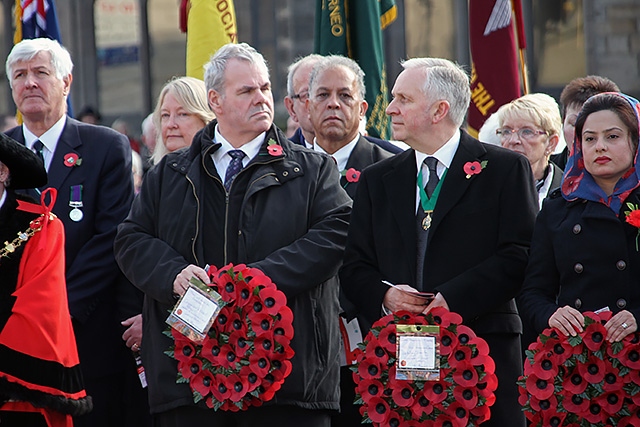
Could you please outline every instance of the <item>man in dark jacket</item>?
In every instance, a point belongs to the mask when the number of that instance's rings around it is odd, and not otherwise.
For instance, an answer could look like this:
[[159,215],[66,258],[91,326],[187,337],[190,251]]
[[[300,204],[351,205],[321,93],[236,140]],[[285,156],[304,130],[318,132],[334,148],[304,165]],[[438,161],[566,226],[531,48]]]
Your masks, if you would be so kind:
[[[339,346],[337,273],[344,251],[351,201],[339,184],[338,171],[330,158],[291,143],[273,123],[273,98],[266,64],[262,56],[251,47],[243,43],[227,45],[219,49],[208,65],[205,77],[210,105],[218,118],[196,135],[191,147],[168,155],[148,173],[129,216],[119,228],[115,246],[119,265],[132,282],[145,293],[143,359],[148,375],[151,410],[159,426],[212,425],[217,427],[244,425],[329,426],[331,412],[338,410],[338,350]],[[261,270],[287,295],[287,304],[293,312],[294,337],[291,344],[295,354],[291,373],[273,399],[262,406],[235,413],[209,410],[202,402],[195,404],[188,384],[176,384],[177,363],[163,353],[173,344],[164,334],[167,312],[175,303],[175,296],[183,294],[193,276],[209,282],[203,266],[209,264],[220,268],[228,263],[243,263]],[[275,144],[283,150],[267,150]]]

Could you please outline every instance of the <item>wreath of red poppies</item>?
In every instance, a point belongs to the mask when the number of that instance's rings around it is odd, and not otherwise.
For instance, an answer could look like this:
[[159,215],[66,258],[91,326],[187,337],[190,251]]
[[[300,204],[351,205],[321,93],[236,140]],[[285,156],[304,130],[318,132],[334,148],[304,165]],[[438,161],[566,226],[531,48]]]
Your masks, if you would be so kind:
[[640,427],[640,336],[637,332],[626,337],[620,342],[611,343],[606,340],[606,331],[604,325],[613,315],[608,311],[599,314],[588,312],[584,313],[585,325],[583,332],[575,336],[565,336],[554,328],[546,329],[528,349],[524,367],[524,374],[518,381],[520,393],[519,400],[532,426],[570,426],[574,427],[591,426],[601,427],[610,426]]
[[[494,404],[497,385],[494,360],[489,356],[489,348],[485,340],[479,337],[468,327],[462,324],[462,317],[439,306],[426,315],[402,311],[385,316],[375,323],[363,342],[356,351],[356,364],[352,367],[354,380],[356,384],[356,404],[361,404],[360,411],[364,421],[379,426],[424,426],[453,427],[476,426],[490,418],[490,407]],[[413,381],[396,379],[396,325],[440,325],[439,345],[440,381]]]
[[294,354],[290,344],[294,334],[292,323],[293,317],[291,309],[286,304],[286,297],[263,272],[257,269],[241,265],[234,266],[230,264],[218,270],[211,266],[209,273],[211,281],[210,286],[219,293],[225,303],[204,340],[201,344],[196,344],[172,327],[171,334],[176,345],[167,353],[178,361],[178,383],[188,383],[193,392],[195,403],[204,400],[207,406],[216,410],[240,411],[252,406],[259,406],[273,397],[291,371],[291,360]]

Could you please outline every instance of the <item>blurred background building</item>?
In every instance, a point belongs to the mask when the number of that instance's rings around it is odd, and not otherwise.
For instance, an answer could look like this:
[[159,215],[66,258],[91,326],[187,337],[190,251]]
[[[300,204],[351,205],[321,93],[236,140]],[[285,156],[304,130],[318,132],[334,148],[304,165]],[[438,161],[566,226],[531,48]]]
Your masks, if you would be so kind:
[[[185,35],[179,29],[179,0],[56,0],[62,42],[70,51],[75,64],[71,96],[74,111],[89,105],[101,111],[103,124],[110,125],[117,117],[126,120],[135,135],[141,121],[154,108],[156,96],[163,84],[173,76],[185,74]],[[531,92],[543,91],[557,97],[565,84],[577,76],[599,74],[614,80],[626,93],[640,96],[640,2],[636,0],[523,0],[527,45],[526,57]],[[314,17],[317,0],[235,0],[239,41],[246,41],[263,53],[270,65],[278,124],[284,125],[287,113],[281,102],[286,93],[286,68],[295,58],[312,52],[314,41]],[[448,58],[470,67],[467,0],[396,0],[399,16],[384,32],[387,73],[390,87],[401,69],[398,62],[406,57],[435,56]],[[13,34],[12,11],[15,0],[0,0],[0,56],[4,61],[12,45]],[[0,88],[0,115],[15,112],[3,66]]]

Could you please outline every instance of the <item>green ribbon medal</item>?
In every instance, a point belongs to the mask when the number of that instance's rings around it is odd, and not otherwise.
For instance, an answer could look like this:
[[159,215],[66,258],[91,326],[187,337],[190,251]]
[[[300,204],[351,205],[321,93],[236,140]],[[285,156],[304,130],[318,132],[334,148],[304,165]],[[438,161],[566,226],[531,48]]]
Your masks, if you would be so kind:
[[431,225],[432,220],[431,216],[436,205],[443,182],[447,173],[448,169],[445,170],[437,185],[432,194],[431,198],[428,197],[424,188],[422,176],[422,172],[418,173],[417,179],[417,183],[419,190],[420,201],[426,217],[422,220],[422,227],[425,231],[429,229]]

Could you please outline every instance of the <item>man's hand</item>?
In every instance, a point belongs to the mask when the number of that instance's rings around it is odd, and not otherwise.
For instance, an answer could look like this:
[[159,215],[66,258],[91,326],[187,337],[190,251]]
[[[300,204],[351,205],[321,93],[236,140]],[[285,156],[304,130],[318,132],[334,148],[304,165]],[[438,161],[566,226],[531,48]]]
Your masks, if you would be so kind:
[[426,299],[414,296],[400,290],[403,289],[409,292],[418,292],[417,290],[407,285],[396,285],[396,288],[389,288],[385,295],[383,302],[384,307],[392,312],[404,310],[414,313],[418,313],[422,312],[426,304]]
[[184,268],[176,277],[173,284],[173,290],[176,295],[181,296],[184,294],[190,285],[190,281],[192,277],[196,277],[202,281],[206,284],[210,284],[210,280],[206,271],[202,268],[198,266],[191,264]]
[[443,307],[449,310],[449,307],[445,299],[441,293],[437,293],[436,295],[429,305],[423,310],[423,314],[426,314],[434,308],[437,307]]
[[133,351],[137,351],[141,349],[142,329],[142,315],[138,314],[125,320],[121,322],[122,325],[128,327],[123,334],[122,337],[128,347]]

